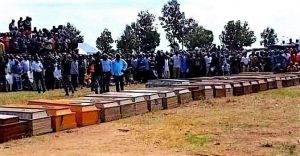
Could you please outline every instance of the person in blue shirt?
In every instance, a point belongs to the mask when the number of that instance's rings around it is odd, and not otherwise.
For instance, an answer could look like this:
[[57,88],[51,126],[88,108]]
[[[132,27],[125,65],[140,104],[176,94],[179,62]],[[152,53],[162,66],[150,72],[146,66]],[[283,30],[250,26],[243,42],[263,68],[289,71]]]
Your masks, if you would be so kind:
[[111,75],[111,68],[112,62],[109,58],[108,60],[108,57],[105,53],[103,56],[103,59],[101,60],[102,64],[103,76],[103,80],[102,91],[105,92],[109,92],[110,81]]
[[111,72],[114,78],[116,86],[116,91],[118,92],[121,90],[119,89],[124,90],[124,82],[123,78],[124,72],[127,68],[127,64],[125,60],[121,58],[120,54],[116,54],[116,57],[112,62]]

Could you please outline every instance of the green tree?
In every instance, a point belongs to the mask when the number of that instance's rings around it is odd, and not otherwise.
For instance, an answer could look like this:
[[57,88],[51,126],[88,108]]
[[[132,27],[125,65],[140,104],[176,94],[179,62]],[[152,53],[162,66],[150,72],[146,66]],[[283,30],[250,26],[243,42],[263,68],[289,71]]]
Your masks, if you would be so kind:
[[155,16],[147,11],[142,11],[138,13],[138,18],[136,23],[137,23],[136,27],[134,28],[136,33],[137,33],[137,39],[139,42],[138,41],[139,50],[143,52],[148,52],[156,48],[160,43],[160,35],[157,31],[157,29],[154,25],[155,20]]
[[262,33],[260,34],[262,39],[260,43],[262,46],[266,47],[270,45],[276,44],[278,41],[277,34],[276,34],[274,29],[269,27],[265,28],[267,29],[264,29]]
[[134,28],[136,25],[136,23],[132,23],[131,25],[126,25],[125,29],[123,33],[120,38],[116,41],[117,45],[117,48],[122,51],[126,53],[131,53],[135,51],[138,51],[138,42],[136,33]]
[[68,47],[72,50],[76,49],[78,47],[78,43],[83,43],[84,41],[84,36],[81,35],[81,31],[79,30],[73,25],[69,23],[68,22],[66,26],[64,26],[64,30],[67,36],[69,36],[70,40],[69,46]]
[[100,50],[106,53],[108,53],[112,47],[111,44],[115,42],[114,41],[112,38],[111,33],[106,27],[101,34],[100,37],[97,38],[96,43],[96,47]]
[[178,43],[181,43],[183,47],[184,32],[184,28],[186,21],[185,17],[185,13],[180,11],[180,4],[176,1],[178,0],[171,0],[167,4],[166,3],[162,9],[162,16],[158,18],[161,22],[162,27],[163,27],[167,34],[166,37],[169,42],[170,42],[171,46],[178,45]]
[[225,46],[231,50],[240,50],[245,46],[251,46],[256,40],[256,38],[254,34],[254,31],[250,30],[249,26],[247,22],[241,23],[241,21],[240,20],[236,21],[232,20],[233,21],[229,21],[224,27],[225,30],[223,31],[222,32],[220,36],[221,41]]
[[198,26],[195,28],[190,30],[187,35],[186,35],[184,40],[184,44],[189,50],[193,50],[196,47],[207,47],[211,45],[213,41],[214,38],[213,33],[212,31],[204,29],[202,26]]
[[134,22],[130,25],[127,25],[124,32],[117,42],[117,45],[118,49],[132,53],[133,52],[140,52],[140,51],[144,52],[148,52],[156,48],[160,43],[160,35],[157,31],[157,29],[154,25],[155,20],[155,16],[147,11],[142,11],[138,13],[138,17],[136,22]]

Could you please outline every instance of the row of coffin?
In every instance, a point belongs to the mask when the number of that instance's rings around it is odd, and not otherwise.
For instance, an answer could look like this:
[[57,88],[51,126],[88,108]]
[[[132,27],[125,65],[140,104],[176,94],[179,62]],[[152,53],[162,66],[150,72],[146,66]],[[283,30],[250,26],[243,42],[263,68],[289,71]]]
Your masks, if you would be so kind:
[[177,107],[192,100],[192,94],[188,89],[182,88],[170,89],[159,88],[155,89],[135,90],[127,90],[123,92],[112,92],[101,94],[94,94],[79,98],[54,100],[46,100],[42,99],[38,100],[32,100],[28,102],[28,105],[20,106],[0,106],[0,143],[15,139],[43,134],[51,132],[65,130],[85,126],[116,120],[132,116],[165,109],[169,109]]
[[15,139],[48,133],[54,131],[58,131],[96,124],[102,122],[106,122],[155,111],[174,108],[187,103],[193,100],[210,99],[216,97],[238,96],[266,90],[299,85],[300,79],[298,73],[276,75],[268,73],[243,73],[235,76],[219,77],[209,77],[193,78],[186,80],[170,80],[166,79],[160,80],[151,80],[146,85],[147,88],[142,90],[126,90],[122,92],[112,92],[101,94],[94,94],[79,98],[55,100],[33,100],[28,102],[28,105],[22,106],[5,106],[0,107],[0,142],[5,142],[12,139]]

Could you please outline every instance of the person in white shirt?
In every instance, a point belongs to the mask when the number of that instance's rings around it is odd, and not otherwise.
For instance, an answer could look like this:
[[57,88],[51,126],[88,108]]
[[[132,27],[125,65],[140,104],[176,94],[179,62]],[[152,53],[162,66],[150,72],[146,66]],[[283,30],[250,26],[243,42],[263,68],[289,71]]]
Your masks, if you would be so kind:
[[169,79],[170,77],[169,63],[169,59],[168,56],[165,56],[164,72],[164,78]]
[[249,72],[249,69],[250,59],[251,58],[247,57],[247,53],[244,53],[242,57],[240,62],[241,62],[242,67],[242,71],[245,72]]
[[207,77],[209,75],[211,60],[212,62],[212,58],[209,54],[208,52],[204,57],[206,68],[206,75]]
[[61,67],[60,66],[56,64],[55,67],[55,69],[53,73],[55,80],[55,87],[57,88],[61,88],[62,76],[61,71]]
[[35,81],[38,93],[41,93],[41,89],[42,87],[44,93],[46,90],[45,84],[43,71],[44,69],[43,65],[40,60],[36,57],[35,58],[33,62],[32,61],[31,69],[33,73],[34,81]]

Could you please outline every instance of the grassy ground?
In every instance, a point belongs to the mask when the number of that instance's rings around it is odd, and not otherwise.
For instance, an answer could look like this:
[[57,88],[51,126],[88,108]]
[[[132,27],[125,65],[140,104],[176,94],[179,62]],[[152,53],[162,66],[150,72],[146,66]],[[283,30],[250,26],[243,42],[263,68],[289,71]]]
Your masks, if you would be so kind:
[[[294,87],[269,91],[245,96],[208,100],[210,101],[194,101],[187,105],[179,108],[141,115],[108,123],[103,123],[99,125],[85,127],[72,130],[8,142],[0,145],[0,155],[6,156],[13,155],[65,155],[69,156],[124,155],[193,155],[201,156],[208,155],[283,155],[300,155],[300,87]],[[61,98],[64,93],[55,93],[50,92],[42,95],[36,95],[36,93],[16,93],[4,95],[0,94],[0,98],[4,104],[9,104],[13,103],[22,104],[26,99],[47,98]],[[78,95],[87,94],[88,90],[82,90]]]

